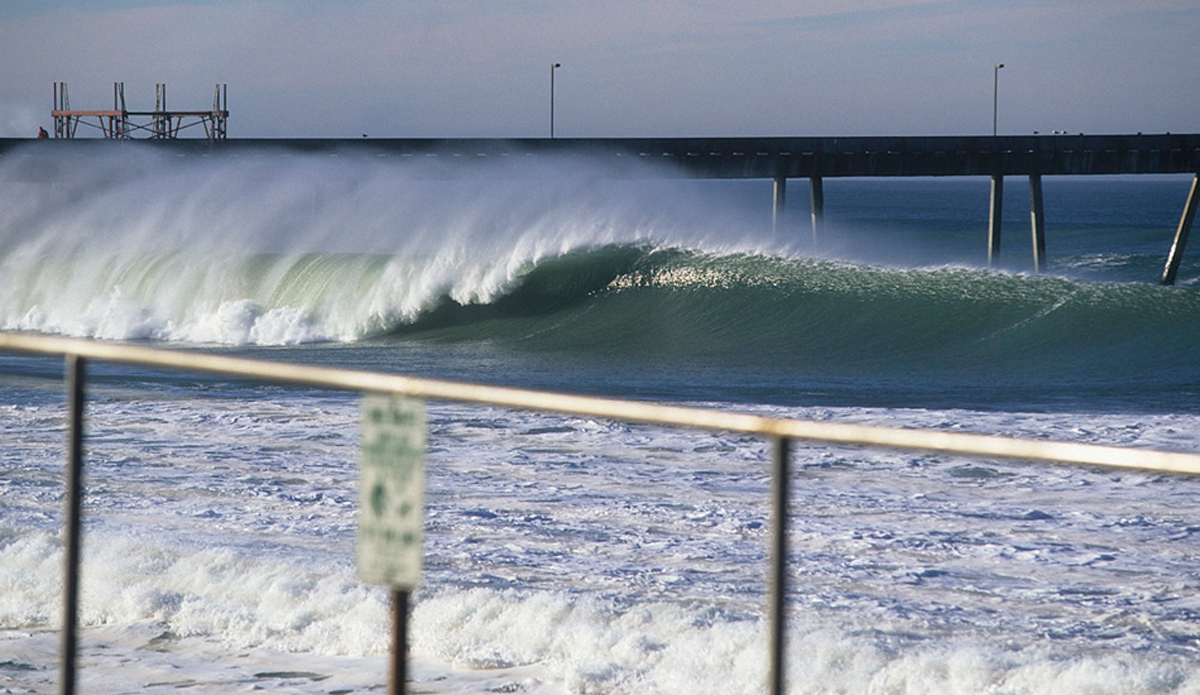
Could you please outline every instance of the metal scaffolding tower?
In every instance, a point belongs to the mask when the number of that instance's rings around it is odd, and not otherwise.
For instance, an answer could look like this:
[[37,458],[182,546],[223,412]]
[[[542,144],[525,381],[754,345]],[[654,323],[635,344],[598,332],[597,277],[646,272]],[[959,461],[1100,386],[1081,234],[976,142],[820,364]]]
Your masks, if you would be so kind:
[[115,82],[113,86],[113,108],[109,110],[71,110],[66,82],[56,82],[54,86],[54,105],[51,115],[54,120],[54,138],[74,138],[80,124],[100,130],[105,138],[118,139],[144,138],[149,139],[177,138],[181,131],[201,125],[208,140],[222,140],[226,138],[228,113],[227,102],[227,85],[215,85],[213,105],[211,111],[172,111],[167,108],[167,91],[165,83],[156,84],[156,97],[154,111],[130,111],[126,108],[123,82]]

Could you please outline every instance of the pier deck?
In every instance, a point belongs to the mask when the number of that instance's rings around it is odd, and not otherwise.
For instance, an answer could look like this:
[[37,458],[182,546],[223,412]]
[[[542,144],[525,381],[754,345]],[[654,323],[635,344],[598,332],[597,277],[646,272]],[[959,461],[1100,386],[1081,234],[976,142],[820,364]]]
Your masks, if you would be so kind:
[[[661,162],[672,165],[653,175],[737,179],[807,178],[818,177],[1051,175],[1200,174],[1200,134],[1138,134],[1132,135],[936,136],[639,138],[236,138],[216,141],[200,138],[146,141],[138,144],[168,149],[179,154],[240,154],[273,150],[330,154],[355,153],[379,156],[425,156],[447,161],[497,157],[551,155],[592,158],[616,164],[631,161]],[[97,138],[41,141],[40,146],[79,149],[127,145]],[[26,139],[0,139],[0,155],[30,141]]]

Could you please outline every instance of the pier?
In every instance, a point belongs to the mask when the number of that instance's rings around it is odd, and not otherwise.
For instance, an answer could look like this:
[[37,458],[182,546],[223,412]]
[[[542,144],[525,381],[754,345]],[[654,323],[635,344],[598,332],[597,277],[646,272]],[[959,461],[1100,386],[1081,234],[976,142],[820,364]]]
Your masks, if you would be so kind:
[[[447,167],[494,158],[549,157],[590,160],[604,165],[614,176],[771,180],[774,187],[772,218],[777,226],[785,219],[788,179],[808,179],[813,238],[820,239],[824,222],[824,179],[840,177],[898,177],[985,176],[991,179],[991,199],[986,249],[989,266],[998,260],[1001,247],[1002,196],[1006,178],[1017,177],[1029,180],[1032,258],[1036,271],[1045,267],[1046,243],[1042,177],[1139,174],[1180,174],[1193,176],[1160,282],[1174,284],[1195,217],[1200,187],[1200,134],[1166,134],[1118,135],[782,137],[628,138],[342,138],[332,139],[258,138],[152,139],[146,143],[184,156],[219,156],[258,157],[302,153],[423,159]],[[38,142],[39,147],[69,148],[80,153],[96,148],[120,146],[110,140],[57,138]],[[0,139],[0,157],[7,156],[29,139]],[[221,136],[227,112],[221,104]]]

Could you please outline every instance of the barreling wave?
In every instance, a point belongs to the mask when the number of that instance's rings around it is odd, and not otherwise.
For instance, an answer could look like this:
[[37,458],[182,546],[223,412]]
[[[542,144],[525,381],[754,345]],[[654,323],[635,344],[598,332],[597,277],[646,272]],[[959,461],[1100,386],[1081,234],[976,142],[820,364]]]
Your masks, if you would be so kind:
[[[979,371],[1020,369],[1130,367],[1131,363],[1182,364],[1200,345],[1200,294],[1148,285],[1100,283],[953,267],[898,269],[827,260],[625,247],[583,252],[537,265],[511,293],[485,306],[428,311],[393,332],[399,335],[458,341],[505,339],[528,348],[716,361],[731,365],[783,364],[809,371],[898,369]],[[581,266],[596,274],[578,273]]]
[[739,253],[717,253],[642,244],[612,244],[566,251],[513,267],[509,259],[451,270],[425,259],[371,254],[258,255],[208,259],[177,253],[26,259],[5,258],[0,320],[4,328],[109,338],[232,344],[291,344],[322,341],[398,340],[505,343],[519,349],[716,361],[732,364],[783,363],[814,371],[894,369],[987,370],[1069,365],[1072,369],[1183,363],[1200,347],[1200,294],[1142,284],[1102,283],[951,267],[899,269],[835,261]]
[[[1097,372],[1110,369],[1148,376],[1189,364],[1200,343],[1200,296],[1194,290],[994,272],[963,267],[898,268],[806,257],[729,211],[731,206],[704,193],[614,181],[580,163],[497,164],[456,181],[409,164],[306,158],[171,162],[156,153],[132,148],[96,158],[84,172],[69,161],[37,161],[36,177],[17,164],[0,162],[0,184],[20,188],[19,204],[0,211],[0,327],[113,339],[268,345],[375,340],[486,341],[518,349],[712,362],[730,366],[772,364],[806,372]],[[501,171],[504,166],[545,167],[540,171]]]
[[[426,162],[382,162],[372,158],[279,157],[177,161],[154,150],[133,146],[89,156],[85,165],[61,154],[42,152],[0,160],[0,193],[13,204],[0,209],[0,327],[95,337],[228,344],[292,344],[325,341],[349,342],[390,332],[432,316],[444,318],[451,308],[492,305],[510,311],[533,291],[553,305],[608,284],[636,252],[617,249],[647,244],[693,243],[709,249],[759,249],[763,244],[728,209],[642,182],[621,181],[585,164],[521,159],[456,168],[454,177]],[[549,276],[557,287],[537,289],[537,283]]]

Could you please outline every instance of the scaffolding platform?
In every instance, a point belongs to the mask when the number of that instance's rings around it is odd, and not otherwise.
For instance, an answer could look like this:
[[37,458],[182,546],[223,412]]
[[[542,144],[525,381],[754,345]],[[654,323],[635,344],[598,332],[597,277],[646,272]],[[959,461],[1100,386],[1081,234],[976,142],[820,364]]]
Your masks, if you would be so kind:
[[54,121],[54,138],[75,138],[79,125],[100,129],[105,139],[175,139],[183,131],[199,126],[203,128],[206,138],[210,140],[225,140],[228,115],[226,85],[220,84],[215,86],[212,110],[175,111],[167,109],[167,89],[165,83],[156,84],[155,107],[153,111],[131,111],[126,108],[123,82],[115,82],[113,86],[113,108],[109,110],[73,110],[70,106],[66,82],[56,82],[54,86],[54,105],[51,115]]

